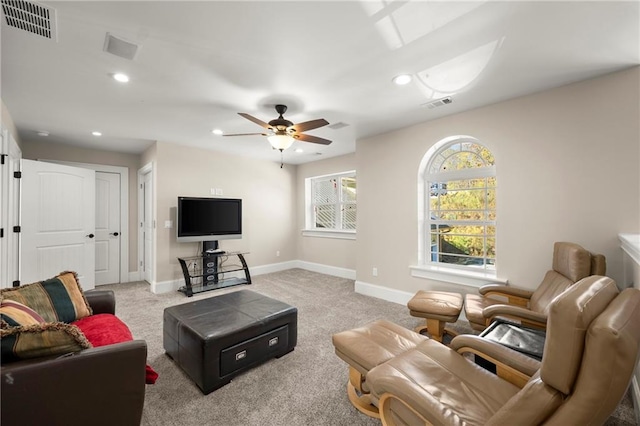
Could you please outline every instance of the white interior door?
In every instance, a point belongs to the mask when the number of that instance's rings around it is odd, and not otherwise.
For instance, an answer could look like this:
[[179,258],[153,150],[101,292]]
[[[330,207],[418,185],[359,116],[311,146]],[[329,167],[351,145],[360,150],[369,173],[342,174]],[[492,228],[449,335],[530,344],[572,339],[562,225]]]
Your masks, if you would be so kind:
[[84,290],[94,289],[95,282],[95,172],[92,170],[37,161],[22,160],[21,199],[21,280],[23,284],[49,278],[65,270],[75,271]]
[[12,135],[5,129],[0,135],[0,139],[2,150],[2,166],[0,170],[0,194],[1,198],[0,219],[0,224],[2,236],[0,240],[0,287],[9,287],[20,282],[19,259],[19,233],[14,232],[14,226],[19,225],[19,199],[20,180],[14,174],[20,171],[20,165],[21,151]]
[[153,282],[152,266],[153,252],[153,226],[152,203],[152,173],[148,173],[144,175],[143,191],[144,193],[144,219],[143,224],[144,240],[144,263],[143,267],[144,271],[144,280],[150,283]]
[[95,284],[100,285],[120,282],[120,241],[121,236],[120,223],[120,175],[116,173],[96,172],[95,177],[96,190],[95,194],[96,200],[95,241],[96,252],[95,257]]

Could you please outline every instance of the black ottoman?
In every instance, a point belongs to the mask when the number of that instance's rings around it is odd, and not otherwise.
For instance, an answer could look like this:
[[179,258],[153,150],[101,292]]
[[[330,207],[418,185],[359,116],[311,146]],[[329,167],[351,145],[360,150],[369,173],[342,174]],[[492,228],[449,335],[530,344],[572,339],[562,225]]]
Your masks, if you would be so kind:
[[239,291],[171,307],[164,309],[163,336],[163,343],[166,353],[183,369],[206,395],[230,382],[233,377],[242,372],[274,357],[279,357],[293,350],[297,342],[297,308],[276,300],[248,290]]

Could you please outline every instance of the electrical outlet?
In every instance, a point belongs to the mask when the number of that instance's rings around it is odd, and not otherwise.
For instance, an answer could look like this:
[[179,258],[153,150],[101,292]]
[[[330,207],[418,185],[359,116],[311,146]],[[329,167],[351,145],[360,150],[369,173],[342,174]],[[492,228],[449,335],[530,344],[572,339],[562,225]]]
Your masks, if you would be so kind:
[[280,251],[276,251],[276,257],[279,257],[280,255]]
[[217,188],[215,194],[215,195],[220,196],[224,195],[223,194],[223,190],[221,188]]
[[378,271],[377,267],[374,267],[372,270],[372,275],[375,277],[379,276],[378,275]]
[[216,188],[210,188],[210,195],[216,195]]
[[170,220],[166,220],[164,223],[164,227],[167,228],[172,228],[172,221]]

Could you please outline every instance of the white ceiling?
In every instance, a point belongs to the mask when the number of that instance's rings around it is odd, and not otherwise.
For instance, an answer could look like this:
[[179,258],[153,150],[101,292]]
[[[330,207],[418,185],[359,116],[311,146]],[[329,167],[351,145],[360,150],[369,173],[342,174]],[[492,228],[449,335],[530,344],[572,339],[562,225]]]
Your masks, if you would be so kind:
[[[639,31],[640,13],[639,2],[541,2],[458,2],[364,0],[360,1],[303,1],[97,2],[91,1],[39,2],[56,10],[57,42],[2,24],[0,96],[9,110],[22,140],[38,140],[37,131],[49,131],[48,141],[139,154],[156,140],[278,161],[280,157],[263,136],[223,137],[210,133],[216,127],[227,133],[261,132],[262,128],[236,114],[244,111],[266,122],[278,116],[272,106],[282,102],[290,107],[284,117],[296,123],[318,118],[349,125],[338,129],[324,127],[306,133],[335,141],[329,146],[298,142],[283,154],[286,163],[299,164],[355,151],[354,140],[485,105],[640,64]],[[140,45],[136,58],[130,61],[103,51],[106,32]],[[396,87],[390,80],[400,72],[414,75],[412,83]],[[423,105],[448,95],[454,102],[433,110]],[[132,80],[125,85],[109,77],[116,72],[126,72]],[[103,137],[90,136],[95,129],[103,132]],[[294,153],[295,147],[303,148],[305,153]]]

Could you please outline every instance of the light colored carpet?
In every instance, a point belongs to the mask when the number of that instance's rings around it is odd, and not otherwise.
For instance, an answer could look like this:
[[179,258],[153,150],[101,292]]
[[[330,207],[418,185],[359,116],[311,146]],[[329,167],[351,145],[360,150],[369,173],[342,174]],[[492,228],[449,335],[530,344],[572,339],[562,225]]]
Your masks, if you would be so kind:
[[[353,281],[298,269],[285,271],[253,277],[254,284],[234,287],[205,293],[189,298],[178,292],[157,295],[150,292],[148,284],[141,282],[103,286],[99,289],[114,289],[117,298],[116,314],[128,324],[135,338],[147,340],[148,348],[148,361],[159,374],[157,384],[147,386],[142,426],[236,425],[274,426],[331,425],[381,425],[380,421],[369,418],[352,407],[346,395],[347,365],[334,354],[331,335],[337,332],[364,325],[378,319],[386,319],[411,329],[423,321],[410,316],[406,306],[355,294]],[[238,376],[229,384],[205,396],[197,387],[164,352],[162,344],[163,309],[167,307],[243,289],[252,290],[298,307],[298,343],[294,351],[278,359],[271,360]],[[625,426],[634,424],[632,403],[627,399],[607,424]],[[454,328],[460,332],[470,332],[468,324],[458,321]]]

